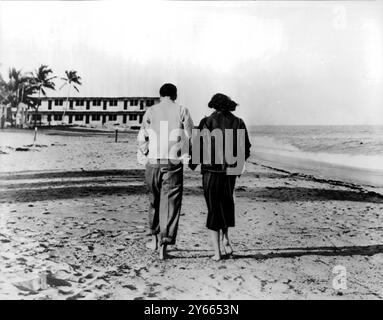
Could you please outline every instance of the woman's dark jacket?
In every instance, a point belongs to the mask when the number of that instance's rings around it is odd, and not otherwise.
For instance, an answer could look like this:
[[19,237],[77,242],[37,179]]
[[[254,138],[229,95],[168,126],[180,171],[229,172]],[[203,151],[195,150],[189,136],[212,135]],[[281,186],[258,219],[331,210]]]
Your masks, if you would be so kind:
[[[248,159],[250,155],[250,149],[251,145],[249,140],[247,128],[243,120],[235,116],[229,111],[215,111],[209,116],[202,119],[197,129],[200,131],[193,131],[191,154],[192,157],[189,166],[194,170],[201,163],[201,171],[226,172],[228,167],[235,167],[236,163],[228,159],[226,155],[236,157],[238,153],[242,154],[244,161]],[[198,149],[200,150],[199,160],[195,161],[198,155],[192,153]],[[206,132],[210,132],[210,138],[206,137]],[[229,131],[232,131],[232,135],[233,139],[230,139],[230,135]],[[237,143],[238,134],[241,140]],[[200,148],[197,147],[199,143]],[[229,148],[232,150],[225,150]]]

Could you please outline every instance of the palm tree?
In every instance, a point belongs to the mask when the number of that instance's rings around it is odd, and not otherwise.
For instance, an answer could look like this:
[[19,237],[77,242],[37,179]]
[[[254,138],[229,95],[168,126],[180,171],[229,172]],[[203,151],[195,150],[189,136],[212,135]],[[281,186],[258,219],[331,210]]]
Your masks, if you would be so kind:
[[69,99],[70,93],[70,89],[73,87],[78,93],[79,91],[79,90],[76,85],[81,85],[81,77],[77,75],[77,71],[73,70],[67,70],[65,71],[66,77],[61,78],[61,79],[64,80],[64,84],[59,88],[61,89],[66,86],[67,86],[67,94],[66,105],[64,109],[63,116],[63,120],[64,122],[65,112],[68,108]]
[[[5,103],[10,104],[10,108],[15,107],[19,112],[19,104],[25,100],[26,96],[26,91],[29,93],[33,93],[33,88],[30,84],[30,77],[22,73],[22,71],[14,68],[10,68],[8,73],[9,81],[5,85]],[[11,123],[13,124],[13,121],[11,112],[8,112],[8,116]]]
[[2,106],[7,104],[8,92],[7,88],[7,84],[3,78],[1,74],[0,75],[0,108],[2,109],[1,112],[1,121],[2,121],[1,125],[3,126],[3,121],[5,120],[5,116],[3,112],[5,112],[5,106]]
[[35,115],[34,126],[35,128],[37,119],[38,109],[41,103],[40,101],[41,95],[42,93],[45,97],[46,95],[46,91],[44,90],[48,89],[55,90],[55,84],[52,80],[56,78],[56,76],[50,77],[50,74],[54,72],[46,65],[40,65],[40,67],[33,72],[35,73],[32,73],[31,84],[33,86],[33,90],[37,91],[38,93],[38,103],[34,106],[36,117]]
[[2,104],[6,103],[7,98],[8,94],[7,93],[6,83],[1,74],[0,75],[0,104]]

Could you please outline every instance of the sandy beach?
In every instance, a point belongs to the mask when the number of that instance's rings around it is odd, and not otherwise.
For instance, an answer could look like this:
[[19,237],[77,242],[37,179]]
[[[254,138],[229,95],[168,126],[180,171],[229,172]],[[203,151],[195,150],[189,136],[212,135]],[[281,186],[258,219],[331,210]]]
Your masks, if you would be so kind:
[[[159,261],[156,254],[147,250],[144,244],[150,239],[147,235],[147,194],[144,179],[144,168],[136,163],[135,133],[123,133],[115,144],[113,133],[62,133],[53,130],[39,133],[36,146],[27,146],[33,143],[33,131],[0,131],[0,299],[383,299],[383,293],[383,196],[352,180],[319,176],[314,172],[299,171],[299,164],[294,169],[278,165],[278,160],[254,155],[248,164],[246,173],[238,179],[236,190],[236,227],[230,231],[235,253],[234,258],[214,262],[209,259],[213,253],[205,226],[207,212],[202,192],[200,174],[185,168],[185,189],[177,245],[171,248],[172,259]],[[335,266],[345,267],[348,287],[338,290],[333,286]]]

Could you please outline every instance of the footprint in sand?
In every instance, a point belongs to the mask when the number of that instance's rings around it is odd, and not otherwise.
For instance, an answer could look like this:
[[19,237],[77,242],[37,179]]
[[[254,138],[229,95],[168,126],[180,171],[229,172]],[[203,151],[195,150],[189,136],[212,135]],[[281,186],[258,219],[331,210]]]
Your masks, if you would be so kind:
[[128,284],[126,285],[121,286],[124,288],[127,288],[133,291],[136,291],[138,289],[133,285]]
[[151,292],[147,294],[147,297],[150,298],[156,298],[159,292]]

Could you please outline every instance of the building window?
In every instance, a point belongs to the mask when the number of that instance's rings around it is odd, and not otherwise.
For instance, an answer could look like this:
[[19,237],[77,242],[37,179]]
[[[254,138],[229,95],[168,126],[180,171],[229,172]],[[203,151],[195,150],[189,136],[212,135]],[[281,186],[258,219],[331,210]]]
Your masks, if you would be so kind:
[[126,124],[127,120],[127,115],[123,115],[123,123]]
[[138,104],[138,100],[136,99],[130,101],[131,106],[137,106]]
[[140,110],[143,110],[144,108],[144,102],[142,99],[140,102]]
[[137,119],[137,115],[135,114],[130,114],[129,116],[129,120],[132,121],[136,121]]
[[55,99],[54,101],[56,106],[62,106],[63,104],[63,99]]
[[87,100],[86,103],[86,109],[89,110],[90,108],[90,100]]
[[110,106],[117,106],[118,102],[117,100],[111,100],[109,103]]
[[75,117],[75,121],[83,121],[83,115],[81,114],[76,114]]
[[100,115],[98,114],[93,114],[92,117],[92,121],[100,121]]
[[84,106],[84,100],[76,100],[76,106]]
[[55,115],[54,116],[54,120],[57,121],[61,121],[62,119],[62,115],[57,114]]
[[47,115],[47,121],[50,122],[51,122],[51,115]]
[[52,100],[49,100],[48,103],[48,110],[52,110]]
[[141,124],[143,120],[143,115],[139,115],[139,123]]
[[101,100],[93,100],[93,106],[101,106]]
[[103,101],[103,110],[106,110],[107,108],[107,101],[105,101],[107,100]]
[[109,121],[116,121],[117,119],[117,115],[109,115]]
[[128,101],[126,99],[124,102],[124,110],[127,110],[128,105]]
[[34,114],[32,116],[32,120],[35,121],[36,120],[37,121],[41,121],[41,116],[39,113],[38,115]]

